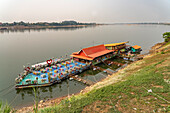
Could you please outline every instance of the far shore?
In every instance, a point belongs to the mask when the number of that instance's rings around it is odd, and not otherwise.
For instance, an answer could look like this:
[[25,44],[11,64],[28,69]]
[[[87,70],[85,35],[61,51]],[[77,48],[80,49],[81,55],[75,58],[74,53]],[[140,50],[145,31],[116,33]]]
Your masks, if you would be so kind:
[[56,26],[23,26],[19,25],[15,26],[5,26],[7,27],[0,26],[0,30],[17,30],[32,29],[49,29],[64,28],[79,28],[91,26],[96,26],[101,25],[103,24],[96,24],[94,25],[70,25]]
[[91,24],[77,25],[64,25],[52,26],[46,25],[48,26],[44,25],[46,26],[34,25],[25,26],[23,25],[7,26],[0,26],[0,31],[7,30],[19,30],[34,29],[50,29],[65,28],[80,28],[92,26],[107,25],[170,25],[170,23],[115,23],[113,24]]

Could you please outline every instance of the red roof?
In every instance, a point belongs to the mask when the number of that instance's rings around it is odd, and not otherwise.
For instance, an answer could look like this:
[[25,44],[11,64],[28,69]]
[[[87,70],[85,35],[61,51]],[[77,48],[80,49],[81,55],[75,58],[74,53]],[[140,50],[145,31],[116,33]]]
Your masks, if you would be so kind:
[[103,51],[98,52],[88,55],[88,56],[93,58],[104,55],[113,51],[108,50],[105,50]]
[[84,48],[78,52],[75,52],[70,56],[75,57],[89,60],[93,60],[94,58],[110,53],[114,51],[110,50],[107,50],[104,45],[104,44],[100,45],[87,48]]
[[77,58],[89,60],[93,60],[94,59],[89,57],[78,55],[71,55],[72,57],[76,57]]
[[135,48],[133,49],[140,49],[142,47],[140,46],[136,45],[131,47]]

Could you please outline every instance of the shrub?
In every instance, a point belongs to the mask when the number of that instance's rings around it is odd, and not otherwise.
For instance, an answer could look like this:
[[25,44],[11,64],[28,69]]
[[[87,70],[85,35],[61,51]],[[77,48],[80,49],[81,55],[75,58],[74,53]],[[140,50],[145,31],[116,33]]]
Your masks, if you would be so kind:
[[163,41],[168,42],[170,39],[170,32],[166,32],[163,34],[163,38],[166,40]]

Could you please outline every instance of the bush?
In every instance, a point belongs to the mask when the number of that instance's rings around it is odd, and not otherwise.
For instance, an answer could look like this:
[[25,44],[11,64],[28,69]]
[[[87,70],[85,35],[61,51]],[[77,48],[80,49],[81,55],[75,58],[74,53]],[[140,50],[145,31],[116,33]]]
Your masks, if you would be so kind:
[[167,42],[170,40],[168,39],[163,40],[166,42]]
[[161,54],[165,54],[164,51],[161,51]]
[[170,39],[170,32],[166,32],[163,34],[163,38],[166,40],[163,41],[168,42]]

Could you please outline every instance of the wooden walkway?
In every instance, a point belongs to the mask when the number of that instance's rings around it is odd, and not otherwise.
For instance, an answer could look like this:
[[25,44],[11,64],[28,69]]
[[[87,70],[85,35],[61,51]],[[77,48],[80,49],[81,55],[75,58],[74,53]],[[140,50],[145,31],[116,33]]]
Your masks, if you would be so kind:
[[92,67],[95,68],[98,70],[104,71],[109,74],[111,75],[115,72],[110,71],[106,69],[100,68],[102,67],[94,66]]
[[103,71],[106,71],[108,74],[112,75],[114,73],[106,69]]
[[89,80],[86,80],[81,77],[77,76],[78,77],[74,76],[71,76],[72,79],[73,77],[73,79],[78,81],[81,82],[82,82],[87,85],[93,85],[95,83]]
[[125,64],[117,62],[109,61],[105,61],[106,65],[107,64],[111,63],[109,64],[120,65],[121,66]]

